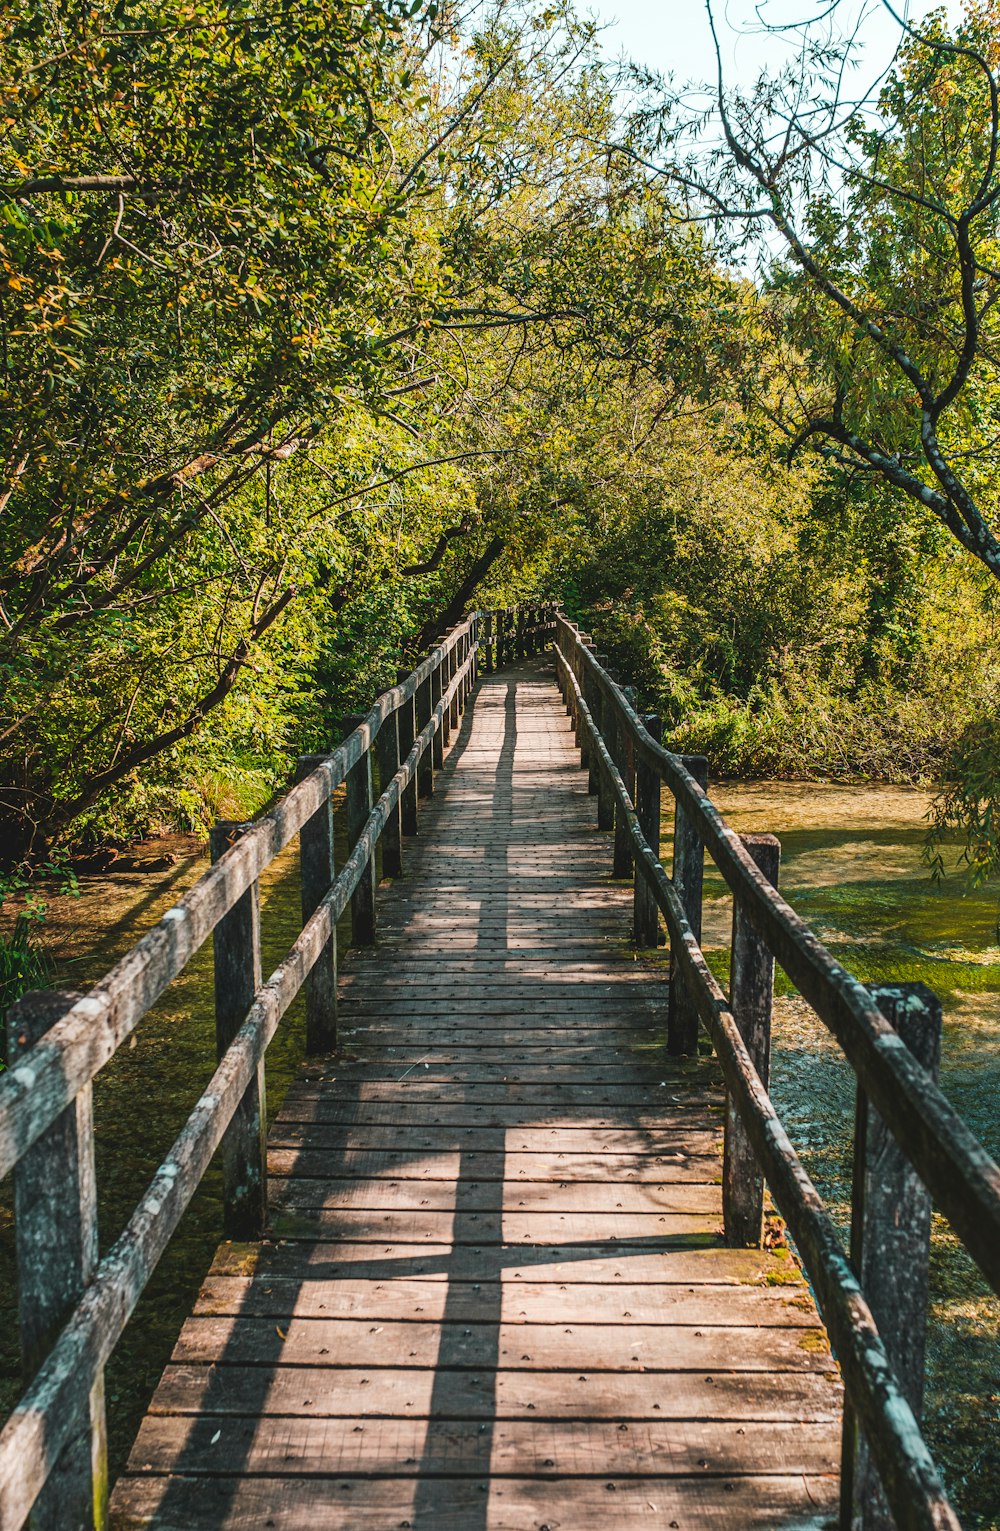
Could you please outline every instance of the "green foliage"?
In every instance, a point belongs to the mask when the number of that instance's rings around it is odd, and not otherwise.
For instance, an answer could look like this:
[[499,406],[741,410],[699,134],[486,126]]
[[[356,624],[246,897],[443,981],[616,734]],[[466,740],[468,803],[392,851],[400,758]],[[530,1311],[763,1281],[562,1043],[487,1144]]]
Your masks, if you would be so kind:
[[44,954],[31,939],[32,923],[28,915],[22,914],[17,917],[10,934],[0,936],[0,1023],[9,1006],[25,992],[45,986],[48,980],[49,964]]

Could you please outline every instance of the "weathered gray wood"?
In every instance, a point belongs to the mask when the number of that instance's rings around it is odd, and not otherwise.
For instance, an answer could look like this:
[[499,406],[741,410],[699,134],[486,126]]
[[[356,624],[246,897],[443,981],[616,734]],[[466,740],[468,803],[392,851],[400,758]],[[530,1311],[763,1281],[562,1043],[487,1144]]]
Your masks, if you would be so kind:
[[448,713],[450,731],[454,732],[458,729],[460,721],[460,708],[457,688],[451,689],[459,670],[459,651],[457,643],[449,652],[448,688],[452,690],[452,696]]
[[[405,760],[411,751],[417,733],[416,722],[416,705],[414,697],[402,703],[397,714],[397,723],[400,760]],[[418,822],[417,789],[415,779],[403,789],[400,800],[400,819],[403,834],[411,836],[417,834]]]
[[[666,1481],[709,1473],[828,1473],[835,1468],[826,1424],[758,1424],[748,1440],[746,1429],[732,1421],[716,1426],[709,1446],[701,1421],[630,1421],[622,1430],[622,1422],[582,1420],[543,1425],[533,1420],[500,1422],[488,1433],[475,1421],[454,1420],[447,1431],[428,1432],[425,1420],[371,1419],[360,1431],[330,1430],[322,1419],[307,1418],[297,1422],[292,1439],[286,1422],[279,1418],[229,1419],[220,1441],[218,1419],[212,1413],[196,1419],[149,1415],[138,1436],[137,1450],[153,1475],[172,1469],[180,1473],[214,1477],[223,1465],[252,1476],[265,1471],[286,1479],[319,1473],[376,1475],[380,1478],[412,1478],[415,1464],[430,1478],[449,1472],[457,1477],[536,1475],[541,1477],[588,1478],[615,1473],[627,1478],[656,1472]],[[387,1408],[398,1402],[393,1397],[383,1399]]]
[[[399,768],[400,754],[398,714],[394,713],[381,727],[375,741],[375,749],[378,766],[380,794],[384,790]],[[397,804],[388,814],[381,838],[382,870],[384,875],[393,878],[402,875],[402,843],[401,804]]]
[[[635,763],[631,735],[624,718],[620,718],[613,697],[608,697],[611,708],[611,727],[614,739],[613,753],[618,770],[630,799],[634,802],[636,791]],[[613,877],[625,879],[632,876],[634,863],[631,827],[628,815],[616,803]],[[622,687],[623,691],[632,707],[636,705],[634,688]]]
[[835,1427],[839,1419],[839,1394],[826,1377],[814,1372],[776,1373],[741,1371],[735,1354],[736,1369],[726,1368],[713,1373],[676,1371],[659,1374],[654,1389],[642,1372],[604,1373],[596,1390],[591,1378],[572,1373],[549,1375],[520,1368],[488,1374],[452,1369],[447,1378],[447,1393],[434,1398],[435,1371],[405,1368],[361,1369],[336,1365],[313,1367],[304,1375],[291,1368],[277,1368],[262,1379],[259,1370],[231,1364],[169,1365],[153,1401],[150,1413],[186,1417],[204,1410],[222,1418],[229,1414],[358,1420],[379,1413],[421,1419],[442,1416],[467,1420],[499,1419],[680,1420],[787,1422],[827,1426],[827,1440],[835,1446]]
[[[731,945],[730,1006],[748,1053],[765,1090],[769,1086],[774,960],[767,946],[751,924],[741,903],[734,902]],[[731,1097],[727,1095],[723,1180],[724,1223],[726,1242],[730,1247],[758,1247],[763,1233],[764,1182],[738,1109]],[[743,835],[743,843],[768,881],[777,887],[780,862],[780,842],[770,834]]]
[[[640,826],[651,851],[659,860],[661,828],[661,781],[659,773],[652,770],[643,756],[639,755],[635,762],[636,784],[635,806]],[[662,943],[658,907],[646,881],[637,866],[634,875],[633,914],[636,945],[642,947],[654,947]],[[643,724],[650,736],[659,744],[662,734],[662,720],[659,714],[643,715]]]
[[495,613],[490,610],[483,613],[483,637],[484,673],[488,676],[494,674],[494,631]]
[[[373,788],[370,750],[366,750],[347,775],[346,810],[348,848],[354,848],[371,814],[373,805]],[[355,946],[372,945],[376,938],[376,921],[374,857],[370,856],[367,861],[351,899],[352,941]],[[352,731],[365,722],[364,715],[352,715],[344,718],[344,727]],[[429,707],[429,680],[425,680],[417,691],[418,723],[420,716],[421,695],[426,694]]]
[[[266,1096],[264,1062],[262,1057],[222,1140],[224,1230],[230,1238],[245,1239],[261,1237],[267,1218],[266,1128]],[[253,884],[216,927],[213,937],[217,1057],[222,1059],[242,1026],[262,984],[260,945],[260,908],[258,883]],[[210,830],[210,855],[216,862],[249,826],[221,821]]]
[[[430,705],[432,711],[436,710],[442,698],[444,687],[445,674],[443,665],[438,665],[433,672],[430,681]],[[445,745],[445,731],[443,726],[435,732],[432,748],[432,763],[433,771],[438,771],[443,768]]]
[[[928,1191],[859,1086],[856,1105],[854,1182],[850,1255],[891,1361],[896,1378],[918,1422],[922,1413],[932,1204]],[[895,1524],[866,1441],[849,1409],[845,1410],[842,1470],[841,1524],[847,1531],[894,1531]],[[872,996],[914,1057],[936,1080],[940,1063],[942,1016],[939,998],[922,982],[873,987]]]
[[[19,1336],[24,1381],[31,1381],[93,1276],[99,1256],[91,1085],[87,1085],[17,1164],[14,1173],[14,1210],[18,1281]],[[48,1471],[31,1513],[31,1531],[102,1531],[107,1523],[108,1477],[104,1378],[101,1370],[89,1391],[74,1401],[74,1418],[69,1440],[54,1463],[39,1464],[39,1480]],[[29,993],[9,1008],[7,1015],[7,1056],[10,1067],[30,1058],[33,1047],[79,995],[65,992]]]
[[[672,879],[695,940],[700,946],[702,918],[702,899],[705,849],[700,824],[681,800],[676,799]],[[668,1052],[675,1056],[696,1054],[699,1028],[698,1010],[672,949],[669,987],[667,1033]],[[707,760],[702,756],[687,756],[682,759],[687,770],[703,789],[707,788],[708,774]]]
[[122,1517],[121,1531],[242,1531],[348,1531],[385,1531],[409,1524],[418,1531],[467,1531],[488,1526],[490,1531],[556,1531],[609,1531],[609,1527],[645,1527],[657,1531],[673,1522],[689,1531],[774,1531],[777,1527],[820,1526],[835,1504],[835,1480],[828,1476],[734,1474],[723,1478],[706,1473],[681,1479],[559,1476],[497,1479],[459,1479],[449,1476],[422,1479],[288,1478],[270,1476],[166,1479],[152,1475],[131,1479],[116,1500]]
[[[416,712],[415,716],[417,735],[421,733],[430,721],[433,709],[431,686],[431,678],[429,675],[421,684],[416,693]],[[434,789],[433,746],[425,751],[421,758],[418,768],[417,791],[420,798],[431,798]]]
[[[613,830],[615,815],[613,791],[605,773],[595,758],[589,761],[589,773],[588,790],[596,793],[598,800],[597,824],[599,829],[607,831]],[[601,682],[594,677],[587,700],[599,731],[603,734],[611,722],[612,712]],[[594,654],[595,661],[604,669],[607,663],[607,656],[603,654]]]
[[[337,1040],[337,937],[335,925],[319,959],[307,977],[305,985],[306,1031],[306,1052],[313,1056],[334,1050]],[[312,916],[333,883],[335,871],[332,799],[328,798],[300,831],[301,908],[304,923]],[[321,757],[301,756],[298,763],[298,772],[301,778],[313,771]]]

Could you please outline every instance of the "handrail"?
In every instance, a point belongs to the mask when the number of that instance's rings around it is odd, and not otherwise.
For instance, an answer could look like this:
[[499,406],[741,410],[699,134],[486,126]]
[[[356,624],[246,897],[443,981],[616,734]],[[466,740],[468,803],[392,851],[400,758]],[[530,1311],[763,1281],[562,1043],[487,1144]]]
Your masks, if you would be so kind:
[[383,725],[476,629],[479,614],[474,612],[455,628],[401,684],[382,694],[359,726],[305,778],[292,787],[270,811],[258,819],[86,996],[76,1001],[31,1050],[30,1058],[8,1069],[0,1078],[0,1178],[6,1176],[25,1152],[110,1059],[143,1016],[266,867],[284,849],[366,753]]
[[1000,1294],[1000,1168],[899,1038],[862,983],[832,957],[812,931],[763,876],[736,834],[680,759],[653,740],[621,690],[576,635],[565,617],[557,618],[560,649],[572,634],[573,650],[626,725],[635,748],[661,778],[699,826],[702,839],[724,879],[786,973],[837,1039],[880,1113],[943,1212],[995,1290]]
[[[303,757],[303,776],[262,818],[245,827],[202,877],[85,997],[26,996],[8,1011],[12,1064],[0,1080],[0,1177],[13,1170],[21,1206],[30,1206],[37,1180],[59,1183],[78,1221],[81,1240],[96,1252],[96,1204],[93,1194],[92,1080],[209,935],[222,942],[265,867],[299,834],[303,837],[303,890],[317,867],[306,868],[306,836],[328,835],[332,794],[346,782],[351,850],[335,876],[329,841],[328,873],[294,943],[267,981],[251,983],[252,999],[233,1036],[221,1042],[218,1067],[121,1234],[95,1268],[56,1249],[46,1270],[46,1252],[22,1244],[19,1219],[15,1224],[22,1292],[32,1286],[34,1333],[24,1353],[44,1357],[0,1433],[0,1531],[17,1531],[43,1493],[54,1467],[79,1438],[91,1438],[69,1486],[62,1463],[57,1493],[77,1492],[72,1509],[60,1500],[59,1513],[103,1527],[107,1489],[103,1439],[103,1369],[217,1148],[242,1126],[237,1119],[254,1090],[268,1045],[290,1004],[330,950],[337,922],[351,902],[356,940],[374,940],[373,917],[359,936],[357,899],[366,880],[371,884],[376,848],[393,824],[397,870],[401,868],[399,836],[416,828],[416,799],[433,791],[434,770],[443,760],[442,747],[476,683],[483,646],[491,662],[506,657],[481,641],[482,626],[504,630],[498,614],[473,611],[443,638],[409,676],[381,695],[339,747],[324,757]],[[515,659],[536,653],[554,633],[554,608],[536,608],[511,617]],[[371,802],[369,757],[377,746],[381,795]],[[246,959],[252,972],[259,966],[259,929]],[[352,789],[365,812],[350,832]],[[225,1184],[227,1216],[241,1188]],[[240,1170],[266,1184],[262,1164]]]
[[[631,844],[637,880],[649,889],[668,926],[673,954],[719,1059],[731,1106],[736,1109],[776,1203],[796,1241],[840,1361],[848,1399],[857,1416],[899,1531],[958,1530],[959,1524],[858,1279],[827,1210],[796,1155],[749,1052],[733,1009],[704,959],[679,892],[648,841],[634,803],[606,739],[610,718],[595,719],[586,694],[588,683],[611,707],[610,730],[624,729],[634,765],[643,764],[668,786],[733,891],[734,902],[843,1046],[865,1092],[995,1288],[1000,1278],[1000,1171],[901,1040],[866,989],[833,958],[769,882],[680,757],[656,743],[632,705],[571,622],[557,616],[556,673],[578,727],[584,759],[604,776]],[[850,1472],[846,1446],[854,1430],[845,1410],[845,1467]],[[947,1175],[963,1177],[957,1188]],[[943,1156],[947,1174],[934,1159]]]

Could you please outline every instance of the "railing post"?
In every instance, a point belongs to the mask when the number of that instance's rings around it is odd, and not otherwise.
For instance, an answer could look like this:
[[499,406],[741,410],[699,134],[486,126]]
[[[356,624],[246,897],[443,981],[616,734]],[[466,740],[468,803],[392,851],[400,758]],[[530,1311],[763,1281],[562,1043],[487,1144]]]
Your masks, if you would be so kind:
[[469,674],[465,667],[470,649],[470,640],[467,632],[459,640],[457,647],[456,660],[457,670],[461,676],[458,687],[458,709],[460,718],[464,710],[470,687]]
[[525,619],[524,608],[520,606],[516,610],[515,625],[514,658],[518,661],[522,661],[525,657]]
[[[751,1060],[766,1090],[769,1083],[774,960],[768,946],[753,927],[741,903],[734,898],[731,945],[730,1006]],[[731,1098],[727,1093],[723,1173],[723,1212],[726,1245],[735,1248],[760,1248],[763,1234],[764,1184],[750,1140]],[[768,882],[777,888],[780,862],[780,841],[771,834],[741,835],[741,841]]]
[[[598,811],[597,820],[599,829],[609,831],[614,828],[614,797],[603,766],[599,759],[599,753],[595,748],[589,760],[590,779],[588,785],[590,790],[595,791],[598,799]],[[611,707],[604,694],[603,681],[595,677],[591,696],[588,700],[597,730],[607,746],[607,720],[611,714]],[[594,654],[595,659],[604,669],[608,655]]]
[[[636,774],[636,813],[645,839],[656,859],[660,856],[661,776],[645,761],[642,751],[637,751],[635,760]],[[639,871],[637,862],[634,877],[634,923],[636,944],[641,947],[656,947],[661,941],[658,905],[645,879]],[[659,744],[662,736],[662,720],[659,714],[644,714],[642,720],[647,733]]]
[[[672,879],[696,941],[701,942],[704,846],[697,823],[678,800],[675,809]],[[671,954],[668,1011],[668,1052],[673,1055],[696,1055],[700,1020],[675,955]],[[682,763],[703,789],[708,787],[708,766],[705,756],[683,756]]]
[[[399,769],[400,751],[398,720],[398,711],[394,710],[383,723],[376,737],[375,748],[378,771],[380,795],[385,791]],[[398,802],[395,808],[388,813],[381,838],[383,875],[395,878],[402,875],[401,816],[400,806]]]
[[[587,789],[592,799],[597,797],[597,783],[596,750],[591,744],[581,712],[577,722],[576,738],[580,748],[580,764],[587,774]],[[582,696],[598,729],[600,729],[600,707],[597,699],[597,683],[590,671],[590,667],[580,653],[579,683]],[[580,635],[580,647],[596,658],[596,644],[593,639]]]
[[[263,1057],[223,1137],[221,1151],[223,1179],[224,1230],[228,1239],[253,1240],[262,1236],[267,1216],[266,1127],[266,1095]],[[255,881],[216,925],[213,935],[217,1057],[221,1059],[242,1026],[261,984],[259,884]],[[252,826],[244,823],[220,822],[210,830],[210,853],[213,864]]]
[[484,632],[483,636],[484,654],[484,673],[490,675],[494,673],[493,642],[493,631],[495,616],[494,611],[487,611],[484,615]]
[[[87,1084],[18,1162],[14,1170],[14,1223],[18,1277],[19,1327],[23,1378],[32,1380],[94,1275],[99,1257],[91,1084]],[[37,1496],[30,1518],[31,1531],[105,1531],[108,1513],[108,1480],[104,1374],[100,1372],[87,1392],[74,1399],[74,1430]],[[26,994],[7,1010],[7,1055],[10,1066],[23,1059],[81,994],[51,991]]]
[[[451,731],[457,731],[460,725],[459,687],[456,687],[449,706],[450,724]],[[458,672],[458,644],[456,643],[450,650],[448,660],[448,682],[450,686]]]
[[[932,1201],[922,1181],[868,1100],[860,1076],[857,1085],[851,1236],[851,1260],[885,1346],[895,1377],[918,1422],[922,1414]],[[893,1531],[895,1523],[886,1503],[876,1468],[850,1408],[845,1407],[841,1483],[841,1526],[844,1531]],[[927,986],[918,982],[873,987],[870,994],[911,1053],[936,1082],[940,1060],[942,1018],[940,1000]]]
[[[432,711],[436,710],[441,700],[443,692],[443,662],[437,664],[430,678],[430,703]],[[444,755],[446,718],[444,724],[435,732],[432,745],[432,770],[441,770],[444,763]]]
[[505,662],[506,654],[505,646],[506,628],[506,614],[504,610],[498,610],[495,614],[496,638],[496,670],[502,668]]
[[[431,676],[427,676],[418,686],[416,692],[416,732],[418,736],[429,723],[432,713]],[[433,746],[431,745],[422,754],[417,770],[418,796],[427,799],[433,795],[434,786],[433,765]]]
[[[633,741],[627,721],[613,702],[609,708],[612,721],[612,752],[626,791],[634,806],[635,800],[635,781]],[[613,874],[615,878],[626,879],[632,877],[634,865],[633,846],[629,821],[616,799],[615,806],[615,833]],[[635,704],[635,693],[631,687],[622,687],[623,693],[634,708]]]
[[[335,870],[332,800],[328,795],[320,808],[303,826],[299,834],[300,850],[301,903],[303,924],[314,914],[333,883]],[[330,937],[305,982],[306,1052],[311,1055],[327,1053],[337,1046],[337,941],[335,924]],[[321,755],[299,757],[296,780],[300,780],[311,773],[326,757]]]
[[[397,714],[400,763],[404,762],[412,749],[416,733],[415,714],[415,698],[411,697],[402,702]],[[401,794],[400,805],[401,826],[404,835],[416,835],[418,827],[418,816],[416,782],[412,778]],[[408,680],[409,673],[401,670],[397,674],[397,686]]]
[[[346,779],[346,808],[348,855],[353,851],[372,811],[373,801],[371,750],[366,748],[357,763],[348,771]],[[373,853],[367,859],[359,881],[351,899],[352,923],[352,941],[355,946],[373,945],[376,938],[376,919],[374,857]],[[355,714],[343,719],[347,736],[365,721],[366,714]]]

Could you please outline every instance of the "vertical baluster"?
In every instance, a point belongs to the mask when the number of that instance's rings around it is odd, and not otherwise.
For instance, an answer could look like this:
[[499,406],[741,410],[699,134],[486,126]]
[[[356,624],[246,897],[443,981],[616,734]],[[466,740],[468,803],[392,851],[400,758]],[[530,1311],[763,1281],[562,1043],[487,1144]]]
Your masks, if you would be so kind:
[[502,669],[506,661],[506,650],[505,646],[506,634],[506,612],[499,609],[495,614],[496,646],[496,670]]
[[[253,1240],[262,1237],[267,1217],[266,1125],[266,1096],[264,1062],[262,1058],[223,1138],[221,1150],[223,1178],[224,1230],[228,1239]],[[213,935],[217,1057],[221,1059],[241,1027],[261,985],[259,885],[255,880],[216,926]],[[219,822],[210,830],[210,853],[213,864],[252,826],[245,823]]]
[[[360,758],[346,775],[346,809],[348,853],[353,851],[370,817],[373,804],[373,790],[370,746],[366,746]],[[361,877],[351,899],[352,923],[352,941],[355,946],[372,945],[376,939],[376,917],[374,858],[374,854],[367,857]],[[344,718],[344,726],[348,736],[365,722],[366,714],[356,714]]]
[[[430,720],[432,712],[431,677],[427,676],[417,687],[416,696],[416,728],[418,736],[423,732]],[[418,769],[418,797],[428,798],[433,795],[434,786],[433,763],[433,746],[429,744],[421,757]]]
[[[398,770],[400,762],[400,752],[398,710],[394,709],[390,715],[383,723],[376,737],[375,747],[378,770],[380,795],[386,790]],[[383,875],[394,878],[402,876],[401,812],[399,802],[388,814],[381,838]]]
[[[696,941],[701,942],[704,847],[698,824],[678,800],[675,807],[675,819],[672,878]],[[668,1012],[668,1051],[674,1055],[696,1055],[699,1025],[698,1014],[675,956],[671,955]],[[707,788],[708,774],[707,760],[702,756],[683,756],[682,760],[688,771],[703,788]]]
[[[598,801],[598,828],[607,831],[613,830],[615,816],[613,792],[605,770],[596,750],[589,766],[596,779],[596,790]],[[608,731],[612,721],[612,705],[605,692],[605,682],[603,677],[597,677],[594,684],[591,711],[602,739],[608,746]],[[607,655],[597,654],[594,659],[606,670]],[[613,745],[608,748],[613,755]]]
[[[866,1097],[860,1077],[857,1091],[851,1237],[851,1260],[883,1341],[898,1384],[919,1422],[922,1412],[932,1206],[929,1192]],[[841,1486],[841,1525],[845,1531],[893,1531],[895,1522],[887,1506],[875,1466],[851,1410],[845,1407]],[[940,1002],[932,990],[918,982],[874,987],[871,992],[879,1008],[932,1079],[937,1078],[940,1059],[942,1018]]]
[[[635,780],[633,740],[628,720],[615,700],[611,705],[612,729],[615,761],[627,792],[634,805],[635,797]],[[634,863],[632,838],[628,819],[620,804],[615,800],[615,832],[613,877],[625,879],[632,876]],[[631,707],[635,708],[635,693],[631,687],[623,687],[623,692]]]
[[[583,699],[590,713],[593,725],[600,731],[600,714],[598,681],[589,664],[585,664],[582,672],[581,683]],[[581,743],[581,763],[588,771],[588,794],[595,797],[598,793],[598,771],[597,764],[598,752],[595,744],[591,740],[585,726]],[[590,642],[587,646],[595,660],[594,645]]]
[[[411,696],[400,704],[397,715],[400,761],[405,762],[412,748],[416,733],[415,698]],[[400,810],[403,835],[416,835],[418,827],[418,814],[416,782],[412,778],[401,794]],[[408,672],[400,670],[397,675],[397,686],[408,680]]]
[[[307,922],[328,892],[334,880],[335,868],[332,799],[328,796],[318,811],[303,825],[300,835],[301,902],[303,925]],[[305,982],[306,1052],[312,1055],[333,1051],[337,1041],[337,937],[335,928]],[[301,756],[298,761],[297,780],[307,777],[327,756]]]
[[[734,898],[731,945],[730,1004],[737,1026],[765,1090],[769,1083],[774,961],[768,945],[752,925],[740,901]],[[731,1099],[727,1097],[724,1147],[723,1198],[725,1241],[729,1247],[761,1247],[763,1228],[764,1183],[746,1129]],[[780,842],[771,834],[741,835],[742,842],[769,883],[777,888],[780,862]]]
[[[659,860],[661,827],[661,798],[662,784],[659,770],[647,762],[641,750],[636,752],[636,812],[643,834],[655,857]],[[634,920],[636,944],[641,947],[654,947],[661,943],[661,938],[658,906],[649,886],[636,868],[634,882]],[[662,736],[662,721],[660,715],[651,713],[643,716],[643,724],[648,734],[659,744]]]
[[[18,1278],[19,1332],[24,1381],[32,1380],[93,1277],[99,1259],[91,1084],[87,1084],[17,1162],[14,1171],[14,1224]],[[74,1420],[70,1438],[50,1470],[30,1515],[31,1531],[103,1531],[107,1524],[108,1475],[104,1372],[73,1400]],[[31,1050],[81,995],[67,991],[24,994],[7,1012],[7,1057],[11,1067],[30,1056]]]
[[[430,679],[431,687],[431,694],[430,698],[432,710],[436,710],[441,701],[443,690],[443,668],[439,657]],[[443,725],[435,731],[432,747],[432,766],[434,770],[442,770],[444,761],[445,729]]]
[[487,611],[484,615],[484,641],[483,666],[485,674],[490,675],[494,673],[493,639],[495,616],[494,611]]
[[[458,651],[457,644],[452,644],[448,658],[448,672],[449,686],[454,681],[458,671]],[[450,725],[452,731],[457,731],[460,723],[458,688],[453,693],[450,708]]]

